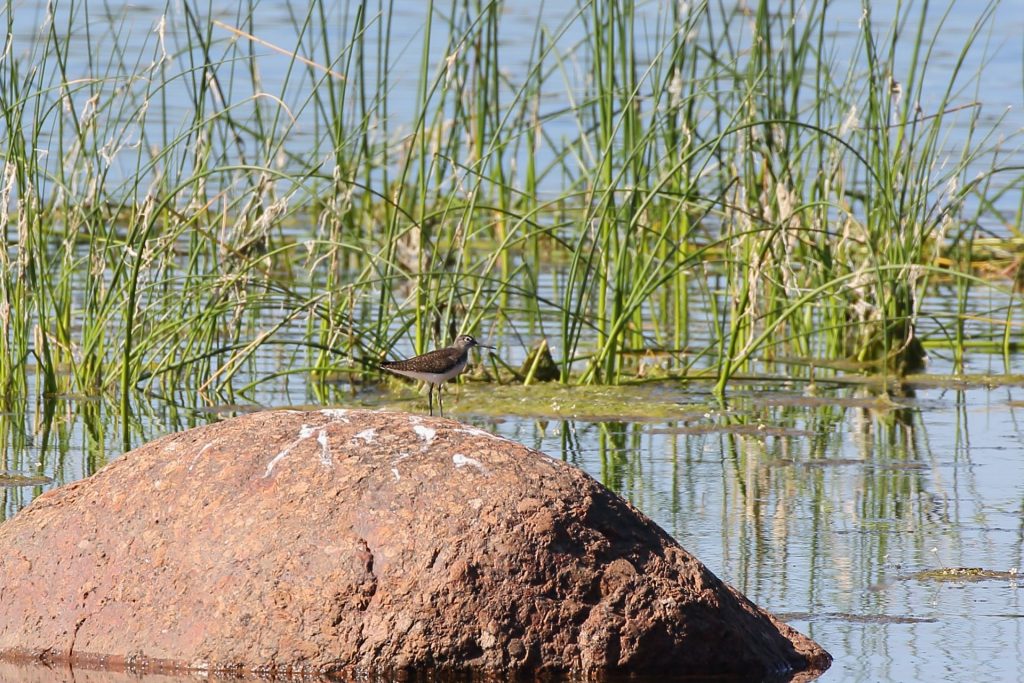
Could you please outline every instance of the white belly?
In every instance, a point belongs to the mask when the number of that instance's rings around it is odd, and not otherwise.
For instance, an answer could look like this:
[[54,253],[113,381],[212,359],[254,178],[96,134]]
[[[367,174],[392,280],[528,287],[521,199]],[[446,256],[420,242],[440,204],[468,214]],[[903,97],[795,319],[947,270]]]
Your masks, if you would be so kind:
[[414,379],[433,384],[440,384],[451,379],[461,373],[467,367],[467,361],[464,360],[453,366],[447,371],[443,373],[432,373],[408,370],[398,371],[393,371],[405,376]]

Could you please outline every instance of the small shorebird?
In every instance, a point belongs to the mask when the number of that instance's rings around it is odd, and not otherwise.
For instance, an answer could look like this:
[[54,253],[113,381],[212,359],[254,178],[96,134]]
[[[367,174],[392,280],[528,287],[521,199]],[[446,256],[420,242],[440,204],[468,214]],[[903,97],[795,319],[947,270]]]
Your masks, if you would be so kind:
[[379,368],[400,375],[427,383],[429,414],[432,415],[432,393],[436,385],[440,413],[443,418],[443,406],[441,396],[441,385],[462,372],[466,367],[470,348],[477,346],[490,349],[495,347],[481,344],[469,335],[460,335],[451,346],[429,352],[406,360],[380,362]]

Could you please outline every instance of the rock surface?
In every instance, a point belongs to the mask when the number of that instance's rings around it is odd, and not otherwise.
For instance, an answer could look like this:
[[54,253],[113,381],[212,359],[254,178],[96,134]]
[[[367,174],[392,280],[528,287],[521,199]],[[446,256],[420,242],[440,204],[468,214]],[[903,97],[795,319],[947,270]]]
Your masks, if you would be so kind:
[[323,410],[260,412],[161,438],[121,457],[90,478],[47,492],[0,528],[0,650],[7,656],[157,670],[180,668],[277,672],[388,672],[413,668],[439,671],[755,675],[827,667],[831,658],[822,648],[760,609],[717,578],[652,522],[578,469],[517,444],[454,421],[393,413]]

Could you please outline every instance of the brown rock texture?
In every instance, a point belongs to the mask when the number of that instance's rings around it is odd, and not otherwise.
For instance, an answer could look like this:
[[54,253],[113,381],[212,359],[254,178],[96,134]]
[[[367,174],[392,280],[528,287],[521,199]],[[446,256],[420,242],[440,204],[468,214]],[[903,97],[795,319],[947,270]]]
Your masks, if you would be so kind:
[[257,413],[166,436],[130,452],[89,478],[46,493],[0,528],[0,649],[6,656],[156,670],[177,668],[271,672],[382,673],[411,670],[536,674],[762,675],[827,667],[832,659],[822,648],[757,607],[717,578],[650,520],[580,470],[513,442],[454,421],[395,413],[327,409]]

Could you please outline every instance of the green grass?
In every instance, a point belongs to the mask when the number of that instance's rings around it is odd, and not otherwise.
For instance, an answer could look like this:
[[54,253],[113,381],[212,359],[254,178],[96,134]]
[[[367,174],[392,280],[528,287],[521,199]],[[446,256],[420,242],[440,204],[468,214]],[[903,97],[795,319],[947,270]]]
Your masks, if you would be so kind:
[[[1019,237],[1024,203],[1005,208],[1024,183],[1019,143],[981,118],[980,73],[965,66],[986,49],[994,3],[978,9],[977,23],[950,46],[942,8],[926,3],[900,5],[889,25],[874,23],[870,2],[840,48],[827,2],[757,2],[744,14],[718,2],[636,7],[635,2],[583,2],[558,25],[536,21],[530,45],[504,49],[503,4],[485,1],[430,3],[416,74],[398,68],[393,3],[314,3],[290,10],[288,44],[273,44],[261,34],[254,3],[241,2],[226,16],[188,0],[145,33],[77,1],[36,27],[31,43],[14,30],[14,2],[4,8],[12,42],[0,62],[0,192],[7,247],[0,254],[0,399],[22,401],[35,380],[39,394],[80,393],[118,398],[125,435],[139,391],[171,396],[182,389],[234,400],[264,383],[346,374],[352,386],[377,380],[376,361],[402,340],[419,353],[465,330],[499,341],[507,353],[547,338],[566,384],[613,384],[649,371],[680,377],[715,377],[717,392],[727,393],[731,377],[790,358],[856,361],[897,376],[920,368],[922,323],[962,361],[974,317],[987,317],[985,339],[998,339],[1005,357],[1020,344],[1021,325],[1011,281],[981,276],[973,244],[992,238],[983,226],[1006,226],[1002,238]],[[930,311],[922,303],[938,282],[953,283],[955,306]],[[936,53],[953,52],[940,71]]]

